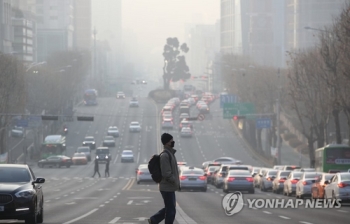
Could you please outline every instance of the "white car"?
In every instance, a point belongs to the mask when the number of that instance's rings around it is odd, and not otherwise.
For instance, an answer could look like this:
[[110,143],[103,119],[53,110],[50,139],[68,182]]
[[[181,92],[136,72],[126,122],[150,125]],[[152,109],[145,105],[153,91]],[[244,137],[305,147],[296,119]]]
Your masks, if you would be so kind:
[[118,92],[117,95],[117,99],[125,99],[125,94],[122,92]]
[[162,128],[165,129],[173,129],[174,125],[172,120],[170,119],[164,119],[162,123]]
[[108,128],[107,133],[108,136],[119,137],[119,131],[117,127],[116,126],[112,126]]
[[141,126],[139,122],[138,121],[134,121],[130,123],[129,130],[131,132],[140,132],[141,130]]
[[134,155],[132,151],[130,150],[123,150],[121,156],[121,162],[134,162]]
[[193,132],[192,132],[191,128],[187,127],[183,127],[181,130],[181,134],[180,132],[181,137],[191,137],[193,136]]
[[190,117],[188,113],[181,113],[179,119],[180,117],[180,120],[187,118],[189,118]]
[[110,146],[113,147],[116,145],[115,140],[113,136],[105,136],[103,140],[103,146],[108,147]]
[[134,98],[130,101],[129,106],[130,107],[139,107],[139,103],[137,99],[135,98]]
[[11,136],[14,137],[23,137],[24,133],[24,129],[23,127],[19,127],[15,126],[11,131]]

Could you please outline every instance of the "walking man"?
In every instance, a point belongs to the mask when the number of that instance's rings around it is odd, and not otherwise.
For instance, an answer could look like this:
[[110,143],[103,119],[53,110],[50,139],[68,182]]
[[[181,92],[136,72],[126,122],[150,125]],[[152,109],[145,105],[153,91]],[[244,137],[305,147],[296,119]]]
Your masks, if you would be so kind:
[[109,165],[110,163],[108,159],[105,167],[105,177],[109,176],[107,177],[111,176],[109,174]]
[[97,172],[99,176],[100,178],[101,176],[99,172],[99,165],[98,160],[95,159],[94,173],[92,177],[94,177]]
[[[177,161],[174,155],[176,151],[174,148],[175,142],[170,134],[166,133],[161,135],[161,140],[164,147],[163,152],[160,157],[160,162],[162,178],[161,182],[159,184],[159,189],[163,199],[164,203],[164,207],[151,217],[148,219],[148,223],[153,224],[157,224],[161,222],[165,219],[165,224],[173,224],[175,219],[176,211],[176,202],[175,191],[179,191],[180,187],[179,173],[178,170]],[[171,156],[171,159],[168,157]]]

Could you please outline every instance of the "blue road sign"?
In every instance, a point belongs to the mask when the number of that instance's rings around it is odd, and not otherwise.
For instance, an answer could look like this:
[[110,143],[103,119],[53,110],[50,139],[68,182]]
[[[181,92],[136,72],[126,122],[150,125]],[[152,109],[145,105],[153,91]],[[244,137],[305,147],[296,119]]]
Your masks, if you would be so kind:
[[28,120],[26,120],[20,119],[22,120],[18,120],[16,124],[16,126],[21,127],[28,127]]
[[224,104],[227,103],[237,103],[238,101],[238,97],[235,95],[220,95],[220,108],[223,108]]
[[29,121],[41,121],[41,116],[30,115],[28,118]]
[[271,119],[269,118],[257,118],[256,121],[256,128],[259,129],[270,128],[271,126]]

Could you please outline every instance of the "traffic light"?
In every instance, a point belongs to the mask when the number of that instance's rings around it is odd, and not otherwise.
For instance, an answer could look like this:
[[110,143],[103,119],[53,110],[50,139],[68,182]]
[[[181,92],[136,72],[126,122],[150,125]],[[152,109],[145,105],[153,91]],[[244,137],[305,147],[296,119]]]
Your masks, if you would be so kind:
[[44,115],[41,116],[42,120],[58,120],[58,116]]
[[241,119],[245,119],[247,117],[245,116],[241,116],[235,115],[234,117],[233,115],[233,120],[237,121],[237,120]]
[[78,116],[77,119],[79,121],[94,121],[94,117],[80,116]]

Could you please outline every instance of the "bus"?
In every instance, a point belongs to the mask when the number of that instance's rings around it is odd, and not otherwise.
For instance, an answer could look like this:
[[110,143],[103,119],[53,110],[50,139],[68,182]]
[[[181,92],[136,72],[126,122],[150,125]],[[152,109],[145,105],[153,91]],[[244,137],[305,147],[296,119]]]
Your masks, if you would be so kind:
[[350,167],[350,148],[348,145],[338,144],[331,144],[326,146],[325,146],[316,150],[315,153],[315,161],[316,159],[315,167],[317,172],[325,172],[330,173],[347,171]]
[[40,157],[41,159],[45,159],[50,156],[55,155],[65,155],[66,151],[66,140],[64,136],[60,135],[47,135],[45,139],[41,146],[40,151]]
[[87,89],[89,90],[85,90],[84,95],[84,105],[88,106],[93,105],[97,105],[97,90],[93,89]]

